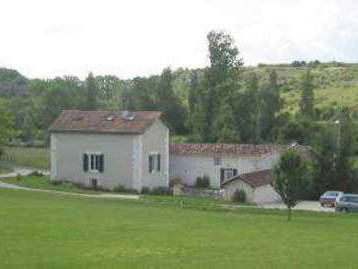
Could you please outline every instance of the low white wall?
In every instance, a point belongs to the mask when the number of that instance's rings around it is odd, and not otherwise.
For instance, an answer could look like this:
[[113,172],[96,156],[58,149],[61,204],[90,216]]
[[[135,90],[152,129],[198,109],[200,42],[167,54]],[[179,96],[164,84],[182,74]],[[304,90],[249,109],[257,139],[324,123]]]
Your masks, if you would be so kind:
[[223,188],[225,191],[224,198],[227,200],[232,200],[233,196],[237,190],[241,190],[245,191],[246,197],[246,202],[253,203],[255,202],[255,192],[253,188],[242,180],[236,180],[234,181],[224,185]]
[[281,198],[271,185],[267,184],[268,185],[261,186],[256,188],[254,196],[255,196],[255,203],[260,204],[265,204],[279,202],[281,201]]

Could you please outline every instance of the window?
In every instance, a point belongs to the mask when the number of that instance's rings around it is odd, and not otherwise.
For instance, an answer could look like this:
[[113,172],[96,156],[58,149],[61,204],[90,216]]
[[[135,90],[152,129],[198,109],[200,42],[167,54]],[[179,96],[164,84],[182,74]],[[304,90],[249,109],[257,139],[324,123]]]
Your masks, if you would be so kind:
[[345,199],[346,197],[345,201],[353,203],[358,203],[358,197],[354,196],[346,196]]
[[158,153],[151,153],[149,156],[149,173],[153,173],[155,171],[160,171],[161,167],[161,155]]
[[215,157],[214,160],[214,165],[217,166],[221,165],[221,158],[219,157]]
[[86,173],[87,171],[94,172],[98,172],[103,173],[104,171],[104,155],[101,153],[87,153],[83,155],[83,169]]
[[221,169],[220,170],[220,181],[222,182],[237,175],[237,169],[231,168],[223,168]]
[[234,174],[233,169],[225,169],[225,179],[228,179],[234,176]]

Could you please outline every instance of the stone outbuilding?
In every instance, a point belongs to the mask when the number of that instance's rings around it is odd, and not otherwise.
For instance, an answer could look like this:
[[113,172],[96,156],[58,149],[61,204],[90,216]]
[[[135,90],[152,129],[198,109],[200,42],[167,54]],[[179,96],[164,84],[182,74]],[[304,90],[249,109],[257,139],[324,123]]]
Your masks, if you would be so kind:
[[229,200],[233,198],[233,196],[237,190],[243,190],[246,195],[246,202],[258,204],[264,204],[277,202],[282,201],[280,197],[270,184],[272,179],[270,168],[265,170],[257,171],[240,175],[235,176],[227,180],[222,183],[223,194],[223,198]]

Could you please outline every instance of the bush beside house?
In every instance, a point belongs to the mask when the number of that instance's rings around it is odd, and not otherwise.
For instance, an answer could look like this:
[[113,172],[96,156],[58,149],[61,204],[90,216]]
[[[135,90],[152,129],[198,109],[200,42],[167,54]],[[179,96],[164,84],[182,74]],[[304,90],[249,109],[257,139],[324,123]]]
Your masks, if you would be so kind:
[[196,187],[201,188],[210,188],[210,179],[208,175],[204,175],[203,177],[197,177],[196,182]]

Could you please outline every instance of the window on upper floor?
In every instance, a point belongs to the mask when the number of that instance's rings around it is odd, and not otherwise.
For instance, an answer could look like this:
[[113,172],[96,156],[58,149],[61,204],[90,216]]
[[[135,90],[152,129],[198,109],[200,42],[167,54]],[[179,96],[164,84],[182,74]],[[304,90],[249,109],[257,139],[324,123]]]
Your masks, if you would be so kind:
[[233,177],[237,175],[237,169],[231,168],[224,168],[220,169],[220,181],[222,182]]

